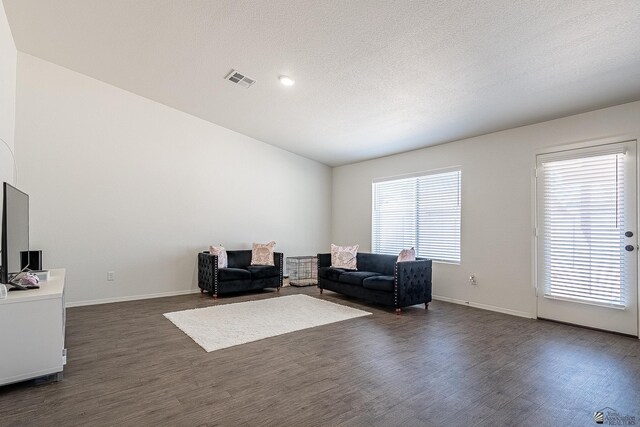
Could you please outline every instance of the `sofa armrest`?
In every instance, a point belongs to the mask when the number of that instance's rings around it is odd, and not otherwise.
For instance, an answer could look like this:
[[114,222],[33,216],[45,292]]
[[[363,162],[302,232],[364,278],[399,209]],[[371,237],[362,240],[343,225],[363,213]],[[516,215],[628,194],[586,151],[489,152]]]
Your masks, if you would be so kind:
[[417,304],[430,302],[432,297],[432,260],[416,260],[418,261],[399,262],[395,264],[394,301],[396,307],[403,307]]
[[317,266],[318,268],[325,267],[330,267],[331,265],[331,254],[329,253],[321,253],[323,254],[318,253],[317,256]]
[[208,252],[203,252],[198,254],[198,286],[205,291],[215,293],[217,283],[218,269],[218,256],[209,254]]

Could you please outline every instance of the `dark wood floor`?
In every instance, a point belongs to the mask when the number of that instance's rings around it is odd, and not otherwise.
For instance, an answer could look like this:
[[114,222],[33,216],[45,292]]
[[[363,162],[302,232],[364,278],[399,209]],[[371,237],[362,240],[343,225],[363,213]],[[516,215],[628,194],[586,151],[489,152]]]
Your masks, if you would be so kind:
[[[318,327],[208,353],[162,316],[163,312],[278,296],[267,292],[217,300],[194,295],[67,309],[67,335],[68,361],[63,382],[40,385],[28,383],[0,387],[0,426],[147,426],[229,426],[233,425],[296,426],[430,426],[513,425],[536,426],[593,426],[592,413],[607,406],[632,417],[640,424],[640,340],[542,321],[531,320],[435,301],[428,311],[418,307],[406,309],[400,317],[390,311],[326,292],[321,298],[371,311],[374,315]],[[315,288],[284,288],[283,294],[301,292],[319,296]]]

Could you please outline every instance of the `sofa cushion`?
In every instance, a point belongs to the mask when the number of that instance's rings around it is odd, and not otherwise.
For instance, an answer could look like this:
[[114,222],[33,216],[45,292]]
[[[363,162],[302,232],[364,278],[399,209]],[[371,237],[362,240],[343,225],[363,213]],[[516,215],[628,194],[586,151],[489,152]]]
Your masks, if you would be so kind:
[[394,276],[374,276],[372,277],[368,277],[363,280],[362,286],[367,289],[385,291],[392,292],[394,289]]
[[234,268],[222,268],[218,270],[218,272],[220,281],[239,280],[251,280],[251,274],[248,270],[244,269]]
[[327,267],[322,267],[318,269],[318,271],[319,277],[330,280],[334,281],[338,281],[339,279],[340,274],[341,274],[347,271],[347,270],[339,268]]
[[379,273],[362,271],[347,271],[341,274],[340,273],[339,282],[346,283],[356,285],[362,285],[364,279],[375,276],[379,276]]
[[251,279],[259,279],[279,276],[279,270],[276,266],[271,266],[257,265],[247,266],[247,270],[251,273]]

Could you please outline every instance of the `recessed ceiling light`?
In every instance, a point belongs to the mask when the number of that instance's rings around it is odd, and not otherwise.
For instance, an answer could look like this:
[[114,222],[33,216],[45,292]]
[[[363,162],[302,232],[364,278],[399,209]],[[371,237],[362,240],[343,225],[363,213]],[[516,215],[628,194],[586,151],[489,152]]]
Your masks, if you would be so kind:
[[291,86],[295,84],[295,80],[290,77],[284,75],[280,75],[279,78],[280,82],[285,86]]

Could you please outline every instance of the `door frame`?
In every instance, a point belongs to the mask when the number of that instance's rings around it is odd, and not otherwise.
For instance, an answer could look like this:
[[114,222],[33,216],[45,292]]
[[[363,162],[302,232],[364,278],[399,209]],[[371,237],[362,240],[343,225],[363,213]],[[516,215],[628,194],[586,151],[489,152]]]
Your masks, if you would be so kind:
[[[532,284],[534,300],[534,308],[535,318],[539,320],[538,305],[538,294],[539,290],[538,285],[538,240],[537,236],[538,214],[538,202],[536,172],[538,155],[592,147],[609,144],[635,141],[636,145],[636,166],[637,170],[636,175],[636,229],[640,231],[640,134],[634,133],[630,134],[621,134],[616,136],[563,143],[552,144],[537,148],[533,151],[531,171],[531,193],[532,201],[531,205],[532,225],[532,230],[531,234],[532,238],[531,248],[532,252]],[[637,338],[640,339],[640,250],[636,249],[636,256],[638,259],[635,285],[638,289],[637,295],[638,313],[636,321],[639,333]]]

